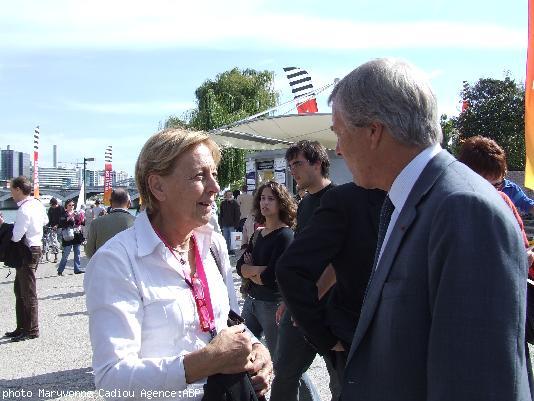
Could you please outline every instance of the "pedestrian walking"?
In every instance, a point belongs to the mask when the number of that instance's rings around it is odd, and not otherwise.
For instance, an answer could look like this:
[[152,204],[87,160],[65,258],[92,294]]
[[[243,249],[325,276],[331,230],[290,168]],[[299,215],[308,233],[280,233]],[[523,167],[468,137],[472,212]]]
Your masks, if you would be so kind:
[[[48,218],[44,207],[41,202],[31,196],[32,185],[26,177],[21,176],[10,180],[10,190],[11,194],[18,207],[14,225],[12,231],[11,241],[18,243],[24,239],[24,245],[29,251],[16,270],[16,274],[14,282],[14,289],[16,301],[15,309],[17,328],[4,334],[14,342],[23,341],[39,337],[38,304],[35,273],[37,269],[41,255],[41,248],[43,232],[43,226],[48,223]],[[0,216],[0,226],[4,223],[2,216]]]

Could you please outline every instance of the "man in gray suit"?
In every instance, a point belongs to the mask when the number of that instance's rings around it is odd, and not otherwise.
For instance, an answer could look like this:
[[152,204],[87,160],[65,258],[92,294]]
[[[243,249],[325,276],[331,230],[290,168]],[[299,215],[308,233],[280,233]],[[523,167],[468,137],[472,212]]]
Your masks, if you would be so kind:
[[112,208],[111,212],[92,221],[89,227],[87,241],[85,247],[85,252],[88,258],[91,258],[96,251],[106,242],[118,233],[130,227],[134,224],[135,217],[129,213],[128,208],[130,204],[130,200],[128,192],[124,189],[120,188],[115,188],[112,192],[110,201]]
[[439,147],[442,136],[435,97],[423,76],[408,64],[397,60],[379,59],[364,64],[353,71],[336,85],[329,99],[333,107],[333,129],[337,137],[337,151],[343,156],[357,183],[365,188],[379,188],[389,192],[382,209],[377,253],[360,318],[348,357],[341,399],[345,401],[405,401],[441,400],[446,401],[531,400],[525,345],[525,325],[527,262],[518,227],[509,209],[492,186]]

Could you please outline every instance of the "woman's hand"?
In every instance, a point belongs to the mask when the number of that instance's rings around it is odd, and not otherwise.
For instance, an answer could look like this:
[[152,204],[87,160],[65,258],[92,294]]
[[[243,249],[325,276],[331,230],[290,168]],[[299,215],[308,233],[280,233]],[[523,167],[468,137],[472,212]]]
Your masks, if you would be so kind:
[[263,396],[269,391],[273,370],[273,366],[269,352],[263,344],[259,343],[255,343],[252,347],[251,359],[253,362],[253,367],[249,372],[251,375],[251,381],[254,389],[258,396]]
[[258,285],[263,285],[263,283],[261,279],[261,274],[266,268],[266,266],[255,266],[255,268],[256,274],[250,277],[249,277],[251,281]]
[[252,265],[253,263],[252,254],[249,252],[245,252],[244,255],[244,260],[245,264]]
[[[247,278],[249,278],[254,281],[252,276],[258,276],[268,267],[266,266],[255,266],[248,264],[243,264],[241,267],[241,273],[242,277]],[[256,278],[257,281],[260,278]]]
[[251,340],[249,334],[245,332],[245,325],[238,325],[223,329],[211,342],[206,348],[211,348],[210,350],[213,354],[212,363],[218,366],[217,373],[237,373],[251,370],[253,365],[250,359],[252,348]]
[[238,325],[224,329],[207,345],[203,349],[189,353],[184,358],[184,365],[186,380],[187,383],[192,383],[217,373],[225,373],[232,374],[252,370],[254,366],[250,358],[252,347],[250,336],[245,331],[245,325]]

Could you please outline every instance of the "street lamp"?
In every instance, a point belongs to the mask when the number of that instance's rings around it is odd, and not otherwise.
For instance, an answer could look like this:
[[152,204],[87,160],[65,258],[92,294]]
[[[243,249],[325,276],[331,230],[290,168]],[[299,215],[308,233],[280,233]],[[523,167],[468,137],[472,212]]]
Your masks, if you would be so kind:
[[94,161],[95,160],[93,157],[89,158],[85,158],[84,156],[83,161],[83,192],[84,202],[86,202],[86,163],[90,161]]

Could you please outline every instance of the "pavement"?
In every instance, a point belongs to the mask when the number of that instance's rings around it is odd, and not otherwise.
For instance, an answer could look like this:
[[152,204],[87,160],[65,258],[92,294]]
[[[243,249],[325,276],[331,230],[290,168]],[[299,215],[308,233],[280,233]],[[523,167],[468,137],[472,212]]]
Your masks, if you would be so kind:
[[[92,354],[88,331],[88,317],[85,305],[85,296],[83,288],[83,274],[74,275],[73,268],[72,252],[62,277],[56,275],[56,264],[49,263],[41,264],[36,273],[39,308],[40,338],[12,344],[7,338],[0,338],[0,400],[20,401],[41,400],[103,400],[95,390],[91,364]],[[0,337],[4,332],[16,329],[15,319],[13,285],[15,270],[6,268],[0,263]],[[317,357],[308,373],[316,385],[323,401],[329,401],[328,375],[322,359]],[[82,268],[88,263],[82,251]]]
[[[7,338],[0,338],[0,400],[20,401],[47,400],[75,401],[80,400],[103,400],[95,390],[91,365],[92,354],[88,332],[88,317],[86,311],[83,287],[83,274],[74,275],[71,256],[63,276],[58,277],[56,273],[56,265],[51,263],[41,264],[37,272],[37,287],[39,306],[40,338],[12,344]],[[4,332],[15,330],[15,319],[13,285],[16,270],[12,269],[8,277],[9,269],[0,264],[0,337]],[[317,356],[308,372],[323,401],[330,401],[329,379],[323,360]],[[82,268],[88,262],[82,251]],[[534,348],[530,347],[532,359]],[[232,258],[233,265],[236,259]]]

